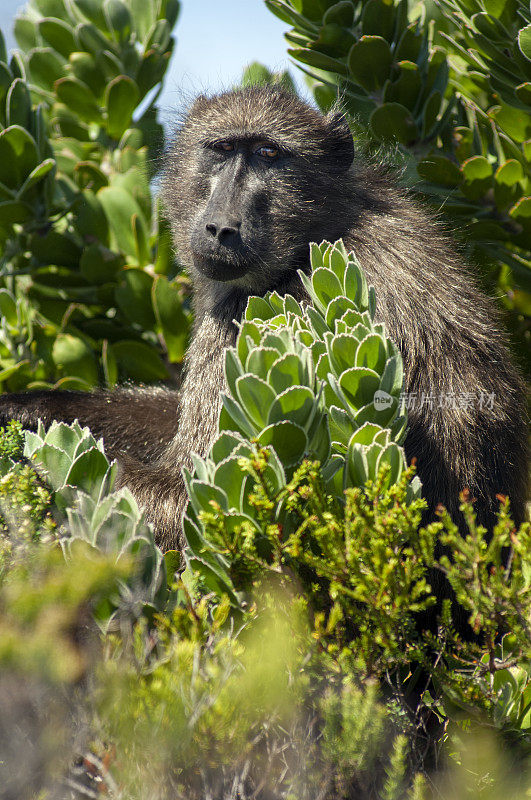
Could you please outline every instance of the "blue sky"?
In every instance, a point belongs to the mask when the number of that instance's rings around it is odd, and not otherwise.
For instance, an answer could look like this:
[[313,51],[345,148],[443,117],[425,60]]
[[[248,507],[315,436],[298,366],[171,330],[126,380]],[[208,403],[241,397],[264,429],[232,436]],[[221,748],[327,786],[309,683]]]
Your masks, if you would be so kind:
[[[202,91],[214,91],[238,83],[244,67],[253,60],[257,60],[276,70],[284,69],[290,65],[286,51],[287,45],[283,37],[287,26],[267,10],[262,0],[182,0],[180,18],[176,26],[177,48],[165,82],[165,89],[159,101],[160,109],[166,109],[169,116],[188,102],[190,97]],[[0,0],[0,25],[10,47],[14,45],[11,31],[15,12],[25,4],[19,0]],[[304,94],[304,87],[298,71],[291,65],[291,71]]]

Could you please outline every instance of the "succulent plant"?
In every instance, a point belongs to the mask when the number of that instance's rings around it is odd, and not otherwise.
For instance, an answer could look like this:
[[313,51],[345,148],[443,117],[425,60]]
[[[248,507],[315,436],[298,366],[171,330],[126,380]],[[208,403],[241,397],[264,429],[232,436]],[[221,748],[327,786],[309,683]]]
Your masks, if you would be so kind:
[[289,51],[307,77],[321,110],[329,110],[340,96],[354,132],[371,148],[381,151],[382,143],[396,142],[395,153],[402,164],[405,181],[448,218],[454,230],[462,229],[490,289],[511,312],[511,325],[518,334],[515,343],[523,360],[529,365],[531,274],[531,117],[531,14],[527,0],[488,2],[481,0],[443,0],[439,3],[410,3],[400,0],[264,0],[269,10],[293,28],[286,33]]
[[58,386],[86,390],[103,382],[112,387],[120,377],[147,382],[169,378],[169,370],[160,355],[161,345],[171,363],[183,360],[191,314],[183,305],[186,282],[167,279],[175,272],[170,230],[150,189],[151,167],[163,146],[163,134],[155,105],[174,44],[171,32],[179,12],[179,0],[148,0],[144,3],[31,0],[14,22],[18,49],[9,57],[0,33],[0,245],[4,262],[0,282],[0,310],[5,321],[0,332],[0,384],[9,391]]
[[[376,297],[354,255],[341,242],[310,245],[311,274],[299,273],[311,301],[302,305],[291,296],[280,297],[276,292],[249,299],[235,347],[226,350],[225,372],[228,391],[223,396],[223,407],[220,417],[220,433],[206,458],[194,457],[194,472],[184,470],[190,501],[184,519],[184,531],[189,547],[189,565],[203,573],[219,589],[220,584],[236,605],[238,600],[228,577],[229,565],[224,557],[207,546],[202,533],[201,515],[211,513],[213,505],[222,511],[226,531],[238,526],[260,530],[248,498],[255,479],[241,468],[241,457],[253,457],[259,446],[269,452],[265,479],[272,497],[279,494],[304,458],[319,460],[328,490],[341,501],[345,489],[375,480],[382,464],[389,464],[386,486],[397,482],[406,466],[402,445],[408,420],[401,397],[403,382],[402,360],[398,349],[386,335],[383,324],[375,322]],[[419,495],[421,482],[415,477],[409,487],[410,500]]]
[[[131,492],[127,488],[112,492],[116,471],[115,463],[110,464],[104,452],[102,440],[96,441],[87,427],[83,428],[76,422],[71,425],[54,422],[47,431],[40,422],[37,432],[26,432],[24,455],[54,492],[54,504],[58,518],[58,533],[65,556],[69,558],[75,543],[81,540],[108,555],[114,555],[117,561],[123,558],[130,561],[132,566],[130,577],[119,584],[119,594],[113,607],[105,607],[98,621],[102,627],[107,627],[117,614],[136,619],[141,613],[146,614],[149,608],[160,610],[165,608],[170,596],[164,555],[155,544],[152,529],[145,521]],[[173,561],[171,553],[168,560]]]

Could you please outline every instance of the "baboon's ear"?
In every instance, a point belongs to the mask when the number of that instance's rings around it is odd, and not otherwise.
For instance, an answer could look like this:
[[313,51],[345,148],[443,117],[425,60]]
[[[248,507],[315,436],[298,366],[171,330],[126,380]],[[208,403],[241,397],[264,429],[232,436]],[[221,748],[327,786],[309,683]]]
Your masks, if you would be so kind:
[[351,166],[354,156],[354,144],[351,131],[348,124],[346,115],[341,112],[333,112],[328,117],[329,141],[330,151],[333,157],[334,164],[339,171],[345,171]]

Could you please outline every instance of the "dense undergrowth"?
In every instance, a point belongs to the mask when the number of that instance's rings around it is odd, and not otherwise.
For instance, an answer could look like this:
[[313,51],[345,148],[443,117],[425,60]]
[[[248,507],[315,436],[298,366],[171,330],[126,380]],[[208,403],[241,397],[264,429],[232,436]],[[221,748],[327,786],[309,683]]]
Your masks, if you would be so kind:
[[[0,797],[4,800],[48,800],[74,797],[296,800],[474,798],[523,800],[531,792],[530,527],[511,524],[509,500],[501,500],[499,522],[489,540],[463,497],[470,534],[464,539],[448,516],[423,529],[421,488],[401,449],[406,428],[400,355],[374,318],[375,298],[354,255],[328,244],[312,246],[311,305],[303,310],[293,298],[251,298],[236,347],[226,354],[227,389],[217,442],[187,477],[190,499],[185,520],[187,553],[161,553],[130,492],[114,490],[115,469],[89,431],[75,424],[25,433],[13,422],[0,435]],[[156,102],[174,43],[172,32],[180,8],[177,0],[32,0],[14,25],[19,50],[10,56],[0,39],[0,380],[3,390],[111,387],[119,380],[158,381],[173,375],[183,357],[190,324],[189,285],[172,257],[170,232],[150,184],[164,142]],[[384,1],[267,0],[268,7],[295,27],[288,35],[293,55],[309,69],[316,102],[326,110],[339,92],[369,151],[393,136],[407,180],[459,229],[465,225],[486,286],[508,308],[516,349],[526,357],[529,334],[529,14],[522,2],[445,2],[445,47],[423,5]],[[471,640],[463,641],[454,630],[455,604],[436,601],[441,585],[451,586],[470,624]],[[255,64],[243,80],[293,83]]]
[[[17,736],[31,741],[37,761],[21,762],[16,748],[3,762],[11,797],[55,796],[80,780],[102,782],[111,797],[262,798],[381,798],[462,797],[507,789],[518,799],[529,789],[528,760],[531,743],[530,524],[514,530],[507,499],[501,503],[499,521],[490,540],[475,522],[473,504],[462,500],[470,534],[464,538],[446,514],[426,528],[420,525],[425,502],[401,446],[406,425],[400,356],[374,318],[374,297],[353,254],[325,243],[312,249],[313,272],[307,286],[313,303],[303,310],[291,297],[251,298],[235,347],[225,355],[228,384],[218,437],[206,459],[195,459],[194,473],[187,476],[190,498],[185,518],[186,554],[160,553],[128,490],[113,491],[114,469],[87,429],[60,424],[23,435],[17,422],[3,432],[0,490],[4,524],[0,597],[2,614],[0,702],[5,712],[0,741],[11,745],[10,720],[17,719]],[[452,600],[439,601],[441,580],[451,587],[465,611],[476,640],[463,640],[454,629]],[[381,410],[372,397],[388,388],[390,401]],[[70,766],[80,752],[86,759],[77,769]]]

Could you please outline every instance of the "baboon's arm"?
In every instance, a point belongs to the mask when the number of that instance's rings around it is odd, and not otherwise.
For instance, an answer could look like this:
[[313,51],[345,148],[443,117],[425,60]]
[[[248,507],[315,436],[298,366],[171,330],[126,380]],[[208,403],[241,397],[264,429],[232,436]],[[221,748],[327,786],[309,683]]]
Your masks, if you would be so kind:
[[153,387],[131,388],[123,387],[112,391],[96,391],[92,393],[69,391],[39,391],[28,393],[0,395],[0,425],[6,425],[10,419],[19,420],[26,429],[35,430],[39,419],[48,427],[55,419],[70,423],[77,419],[82,426],[88,426],[96,438],[103,437],[107,456],[113,458],[124,453],[142,462],[153,461],[159,457],[176,434],[178,418],[179,392]]

